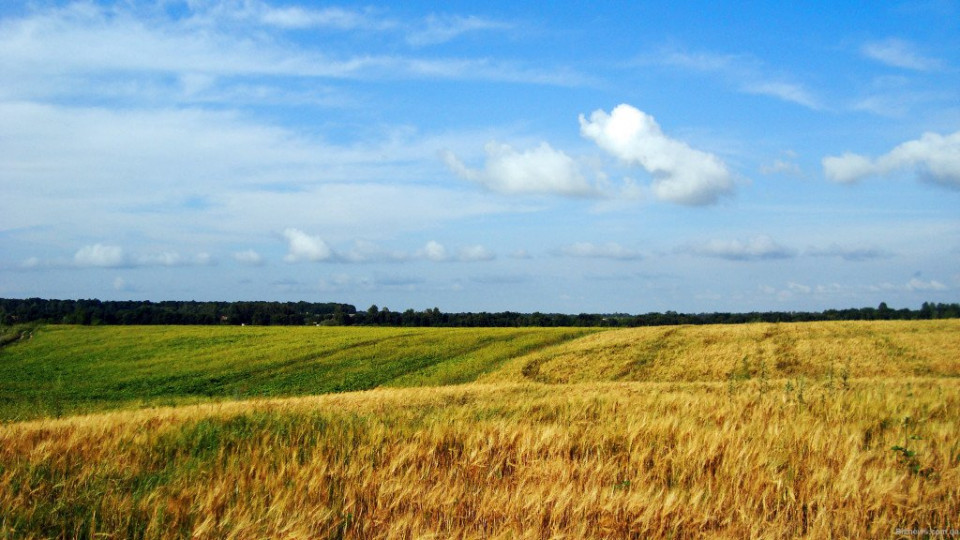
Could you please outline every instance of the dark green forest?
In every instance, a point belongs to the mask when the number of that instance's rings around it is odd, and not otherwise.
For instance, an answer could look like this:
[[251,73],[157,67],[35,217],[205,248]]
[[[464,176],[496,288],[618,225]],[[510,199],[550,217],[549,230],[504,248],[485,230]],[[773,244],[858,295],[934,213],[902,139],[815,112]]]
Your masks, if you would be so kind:
[[94,299],[64,300],[29,298],[25,299],[0,299],[0,324],[11,325],[31,323],[95,325],[330,325],[424,326],[463,327],[551,327],[564,326],[587,327],[627,327],[693,324],[731,324],[755,322],[792,322],[846,320],[910,320],[960,317],[960,303],[949,304],[925,302],[919,309],[891,309],[883,302],[876,308],[870,307],[826,310],[821,312],[680,313],[672,311],[631,315],[622,313],[604,314],[580,314],[497,312],[444,313],[438,309],[394,311],[374,305],[359,312],[354,305],[338,303],[244,301],[230,302],[166,301],[103,301]]

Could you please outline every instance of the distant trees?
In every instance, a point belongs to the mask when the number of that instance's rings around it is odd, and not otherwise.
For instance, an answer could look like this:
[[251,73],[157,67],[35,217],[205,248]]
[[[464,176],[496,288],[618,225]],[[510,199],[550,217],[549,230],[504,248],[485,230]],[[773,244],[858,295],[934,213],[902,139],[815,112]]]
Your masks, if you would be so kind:
[[352,305],[335,303],[281,302],[256,302],[134,301],[66,300],[31,299],[0,299],[0,324],[12,324],[34,322],[93,325],[97,324],[150,325],[156,324],[177,325],[183,324],[196,325],[230,324],[293,325],[316,324],[333,317],[339,309],[339,317],[344,320],[356,311]]
[[420,311],[410,309],[400,312],[372,305],[367,310],[358,312],[354,305],[337,303],[283,302],[110,301],[90,300],[52,300],[31,298],[27,299],[0,299],[0,324],[9,325],[32,322],[60,324],[185,325],[243,324],[266,325],[366,325],[423,327],[433,326],[456,327],[545,327],[568,326],[593,327],[627,327],[672,325],[733,324],[755,322],[788,322],[850,320],[888,320],[960,318],[960,305],[926,302],[918,310],[890,308],[885,302],[875,308],[870,307],[814,312],[770,312],[685,314],[671,311],[633,315],[620,313],[612,314],[577,314],[498,312],[443,313],[436,307]]

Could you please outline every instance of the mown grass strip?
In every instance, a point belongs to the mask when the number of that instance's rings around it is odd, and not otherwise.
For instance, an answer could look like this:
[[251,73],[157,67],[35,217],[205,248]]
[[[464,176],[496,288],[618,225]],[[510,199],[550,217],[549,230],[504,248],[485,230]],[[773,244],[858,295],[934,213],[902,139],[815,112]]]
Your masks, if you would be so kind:
[[133,406],[173,405],[178,403],[263,396],[291,396],[362,390],[385,385],[410,386],[469,382],[518,355],[597,331],[593,329],[412,328],[276,327],[122,327],[43,326],[33,329],[30,339],[13,341],[0,350],[0,419],[19,420]]

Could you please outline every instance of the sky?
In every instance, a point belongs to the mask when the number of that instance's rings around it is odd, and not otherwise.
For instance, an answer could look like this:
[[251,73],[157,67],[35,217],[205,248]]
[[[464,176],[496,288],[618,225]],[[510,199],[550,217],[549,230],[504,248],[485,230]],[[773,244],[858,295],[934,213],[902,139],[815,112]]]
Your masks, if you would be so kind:
[[567,2],[323,3],[286,0],[14,1],[0,3],[0,297],[87,298],[114,300],[329,301],[406,310],[626,313],[805,310],[960,301],[960,2]]

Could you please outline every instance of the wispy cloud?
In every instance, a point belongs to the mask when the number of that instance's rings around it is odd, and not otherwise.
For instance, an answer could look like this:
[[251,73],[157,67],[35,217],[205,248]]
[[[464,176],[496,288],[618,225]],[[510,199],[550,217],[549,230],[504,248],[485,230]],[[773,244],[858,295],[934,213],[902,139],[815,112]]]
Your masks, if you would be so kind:
[[253,25],[273,27],[286,30],[319,29],[348,30],[360,29],[371,30],[388,30],[396,27],[397,23],[381,16],[371,9],[360,10],[338,7],[313,8],[298,6],[274,6],[258,0],[223,0],[207,2],[191,2],[193,11],[189,19],[190,25],[215,26],[221,25],[225,21],[239,22]]
[[577,242],[562,247],[558,250],[558,254],[569,257],[588,258],[596,258],[620,260],[638,260],[643,258],[643,254],[638,250],[625,247],[617,243],[613,242],[602,244],[596,244],[589,242]]
[[264,264],[264,259],[258,252],[252,249],[242,251],[233,253],[233,259],[242,264],[252,266],[260,266]]
[[646,63],[653,63],[690,71],[714,75],[740,92],[749,94],[769,96],[815,110],[824,108],[819,98],[805,86],[785,76],[768,73],[769,69],[758,58],[748,55],[721,54],[706,52],[693,53],[675,50],[669,50],[642,61]]
[[741,86],[742,91],[748,93],[773,97],[800,105],[810,109],[820,109],[821,105],[806,88],[798,84],[778,81],[770,81],[766,82],[758,82],[748,83]]
[[464,246],[458,250],[458,260],[465,262],[484,261],[490,261],[496,258],[495,253],[482,245],[472,245],[468,246]]
[[385,262],[399,262],[407,260],[409,257],[407,253],[399,250],[392,250],[386,249],[374,242],[367,240],[355,240],[352,247],[340,255],[342,259],[349,262],[362,263]]
[[942,62],[938,59],[924,56],[917,52],[914,45],[901,39],[891,38],[884,40],[865,43],[861,48],[861,53],[867,57],[893,67],[919,71],[928,71],[937,69],[942,66]]
[[941,291],[949,289],[946,285],[936,280],[923,280],[914,276],[906,285],[906,288],[910,291]]
[[468,33],[496,31],[500,32],[513,29],[514,25],[506,22],[473,15],[468,16],[452,15],[430,15],[415,29],[408,34],[407,42],[415,46],[433,45],[446,42]]
[[799,165],[794,160],[778,158],[769,164],[763,165],[760,168],[760,172],[765,175],[772,175],[779,174],[797,177],[804,175]]
[[694,255],[738,261],[769,260],[792,258],[796,255],[795,251],[776,242],[770,236],[758,236],[747,240],[725,240],[715,239],[704,242],[691,244],[680,249],[680,252]]
[[892,253],[886,250],[876,247],[842,246],[838,244],[832,244],[825,247],[812,247],[804,251],[806,255],[817,257],[836,257],[848,261],[855,261],[855,262],[889,258],[894,257]]
[[[72,3],[63,8],[39,9],[19,18],[8,18],[0,30],[0,59],[7,75],[0,88],[27,97],[39,95],[96,95],[105,76],[112,79],[114,89],[128,87],[131,96],[152,86],[167,84],[156,93],[189,100],[198,88],[188,83],[181,89],[180,81],[201,81],[205,89],[216,88],[220,94],[235,93],[234,86],[250,89],[250,78],[375,79],[459,79],[570,86],[589,83],[588,78],[563,67],[553,69],[516,62],[466,57],[440,58],[382,52],[382,47],[365,47],[364,32],[357,32],[348,53],[335,52],[345,48],[309,48],[275,34],[288,29],[329,28],[344,30],[380,30],[409,28],[410,39],[418,43],[441,42],[472,31],[507,29],[509,24],[479,17],[454,15],[428,17],[423,24],[394,23],[367,11],[336,8],[313,9],[295,6],[277,7],[253,0],[244,2],[187,3],[188,17],[172,18],[163,10],[146,10],[125,4],[102,6],[91,3]],[[257,24],[257,31],[237,27],[230,22]]]
[[416,252],[414,256],[418,258],[436,262],[449,262],[453,261],[462,262],[474,262],[491,261],[496,258],[496,254],[485,246],[481,245],[470,245],[461,247],[452,253],[447,247],[437,241],[431,240],[422,248]]

